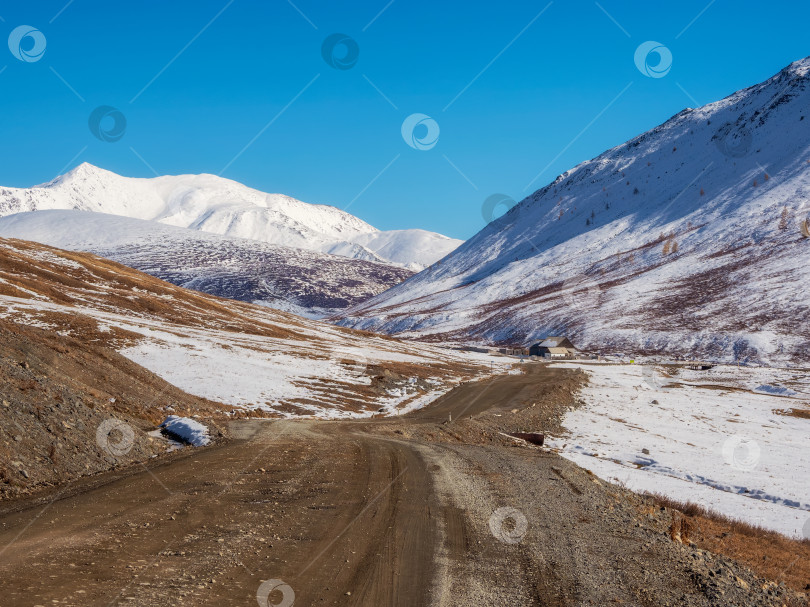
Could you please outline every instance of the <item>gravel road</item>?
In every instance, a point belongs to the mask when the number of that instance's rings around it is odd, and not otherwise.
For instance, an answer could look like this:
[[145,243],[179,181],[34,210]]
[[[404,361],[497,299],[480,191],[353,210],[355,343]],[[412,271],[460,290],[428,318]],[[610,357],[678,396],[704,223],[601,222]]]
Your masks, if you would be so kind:
[[5,605],[245,605],[492,606],[669,605],[783,605],[800,599],[726,560],[669,539],[673,513],[653,507],[642,498],[605,483],[549,451],[505,436],[503,432],[555,430],[563,411],[576,404],[576,389],[583,378],[575,372],[535,365],[524,375],[503,376],[461,386],[424,410],[405,417],[352,422],[246,420],[232,423],[230,440],[214,447],[184,451],[148,465],[102,474],[24,501],[0,503],[0,604]]

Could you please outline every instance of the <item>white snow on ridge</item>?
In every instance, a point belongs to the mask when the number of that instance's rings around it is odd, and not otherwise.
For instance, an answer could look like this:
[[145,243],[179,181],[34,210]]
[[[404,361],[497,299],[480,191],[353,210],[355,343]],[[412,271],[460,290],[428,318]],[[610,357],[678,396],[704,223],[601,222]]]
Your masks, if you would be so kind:
[[284,195],[264,193],[231,180],[208,174],[172,176],[152,178],[127,178],[85,163],[47,183],[30,188],[0,188],[0,216],[39,210],[80,210],[124,216],[207,232],[371,261],[381,261],[419,270],[435,262],[457,247],[461,241],[423,230],[380,231],[356,217],[333,206],[306,203]]
[[[561,366],[583,368],[590,374],[590,384],[582,392],[585,405],[566,414],[563,423],[571,435],[547,438],[547,446],[561,450],[562,455],[605,479],[622,482],[633,490],[664,494],[683,501],[691,501],[718,512],[795,537],[801,537],[803,527],[810,518],[810,488],[806,481],[810,468],[810,450],[805,448],[810,420],[774,413],[792,406],[808,408],[810,403],[744,391],[731,386],[727,389],[697,387],[680,374],[672,378],[655,378],[641,365],[595,365],[567,363]],[[745,382],[748,368],[724,367],[721,372]],[[810,387],[800,396],[810,400]],[[667,388],[671,382],[677,382],[681,387]]]
[[610,351],[686,354],[724,361],[748,361],[778,364],[810,358],[810,309],[806,295],[806,269],[810,264],[810,239],[802,237],[800,226],[810,215],[810,58],[792,64],[769,80],[706,107],[684,110],[663,124],[564,173],[494,221],[439,263],[381,294],[346,311],[341,325],[410,337],[461,338],[490,343],[526,344],[550,334],[567,334],[578,347]]
[[388,263],[374,262],[271,244],[110,214],[72,210],[41,210],[0,217],[0,237],[22,239],[74,251],[87,251],[144,272],[176,285],[223,297],[257,303],[312,318],[331,316],[352,304],[369,298],[410,276],[412,272]]

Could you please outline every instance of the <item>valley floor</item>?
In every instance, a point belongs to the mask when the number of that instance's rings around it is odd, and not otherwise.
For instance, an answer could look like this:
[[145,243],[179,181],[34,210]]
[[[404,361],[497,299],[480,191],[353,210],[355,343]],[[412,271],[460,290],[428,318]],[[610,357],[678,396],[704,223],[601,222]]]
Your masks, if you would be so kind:
[[524,375],[501,376],[462,385],[424,409],[401,417],[358,421],[246,420],[231,423],[233,441],[157,459],[148,467],[109,472],[36,497],[0,504],[0,581],[3,605],[256,605],[399,605],[731,605],[737,606],[803,604],[789,589],[763,580],[729,560],[672,538],[681,515],[592,475],[553,452],[508,437],[504,433],[529,428],[562,431],[559,423],[585,379],[580,371],[528,364]]
[[810,452],[807,448],[807,437],[810,426],[810,374],[807,370],[746,367],[722,365],[701,372],[678,365],[614,365],[573,363],[561,366],[588,370],[590,383],[581,393],[585,405],[567,414],[564,423],[567,432],[547,442],[565,457],[605,479],[617,482],[635,491],[659,493],[678,500],[693,502],[707,509],[796,538],[810,537],[810,488],[806,481],[810,468]]

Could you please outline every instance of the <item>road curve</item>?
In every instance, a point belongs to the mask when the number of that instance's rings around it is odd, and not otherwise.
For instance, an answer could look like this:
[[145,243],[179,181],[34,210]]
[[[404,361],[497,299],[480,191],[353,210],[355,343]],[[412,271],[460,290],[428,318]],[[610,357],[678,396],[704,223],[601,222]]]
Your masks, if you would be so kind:
[[168,460],[87,479],[35,499],[0,505],[0,603],[5,606],[29,605],[285,605],[454,606],[477,605],[723,605],[698,584],[702,571],[688,551],[668,539],[666,516],[645,509],[644,502],[601,482],[553,453],[506,438],[501,432],[513,426],[541,430],[553,425],[561,404],[570,405],[578,380],[570,372],[536,365],[525,375],[502,376],[461,386],[427,408],[402,418],[347,422],[243,420],[232,425],[233,439],[222,445],[182,453]]

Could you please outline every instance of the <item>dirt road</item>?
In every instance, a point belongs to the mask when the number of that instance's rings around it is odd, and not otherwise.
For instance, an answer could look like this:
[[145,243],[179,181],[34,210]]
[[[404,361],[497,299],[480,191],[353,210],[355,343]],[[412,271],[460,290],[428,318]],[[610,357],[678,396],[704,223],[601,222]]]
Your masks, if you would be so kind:
[[215,447],[184,452],[146,467],[136,467],[87,479],[58,492],[21,502],[0,504],[0,605],[33,605],[370,605],[730,605],[777,604],[750,575],[729,563],[670,540],[670,515],[615,487],[607,485],[550,452],[503,436],[502,431],[554,429],[562,411],[573,403],[579,376],[536,364],[527,375],[507,376],[461,386],[423,411],[401,418],[359,422],[243,421],[232,425],[233,440]]

